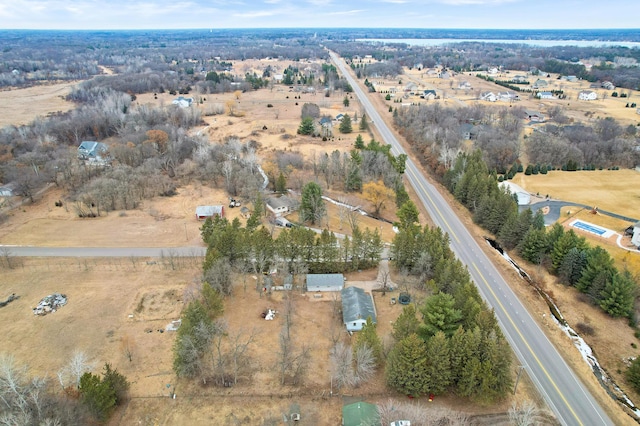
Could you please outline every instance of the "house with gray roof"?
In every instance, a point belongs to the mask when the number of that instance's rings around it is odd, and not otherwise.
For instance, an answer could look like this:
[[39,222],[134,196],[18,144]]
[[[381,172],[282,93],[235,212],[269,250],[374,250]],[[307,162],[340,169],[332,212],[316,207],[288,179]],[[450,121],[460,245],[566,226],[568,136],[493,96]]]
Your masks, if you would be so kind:
[[297,207],[298,202],[285,195],[283,195],[279,197],[269,197],[266,201],[266,206],[268,210],[272,212],[276,216],[280,216],[294,211]]
[[78,158],[83,160],[87,160],[91,162],[105,162],[107,158],[108,148],[104,143],[93,141],[83,141],[78,148]]
[[334,292],[341,291],[344,287],[344,278],[343,274],[306,274],[306,287],[308,292]]
[[366,323],[368,317],[371,317],[373,324],[377,323],[375,308],[371,294],[366,292],[362,289],[357,287],[348,287],[341,291],[343,317],[343,321],[348,331],[360,331]]

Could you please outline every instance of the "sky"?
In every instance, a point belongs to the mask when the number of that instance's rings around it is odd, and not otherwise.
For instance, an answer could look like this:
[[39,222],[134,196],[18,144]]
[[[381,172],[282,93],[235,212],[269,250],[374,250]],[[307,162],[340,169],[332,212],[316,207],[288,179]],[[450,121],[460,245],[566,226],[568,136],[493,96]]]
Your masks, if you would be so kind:
[[640,0],[611,0],[604,2],[596,0],[326,0],[67,0],[0,0],[0,29],[139,29],[228,28],[335,28],[343,27],[364,28],[431,28],[544,29],[624,28],[640,28]]

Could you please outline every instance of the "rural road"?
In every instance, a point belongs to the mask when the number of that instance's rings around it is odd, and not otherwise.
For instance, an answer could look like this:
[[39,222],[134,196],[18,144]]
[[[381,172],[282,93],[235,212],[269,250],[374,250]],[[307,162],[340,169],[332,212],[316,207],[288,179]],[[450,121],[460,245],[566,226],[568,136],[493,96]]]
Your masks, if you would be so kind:
[[[452,249],[457,256],[467,267],[481,294],[490,306],[494,308],[501,327],[522,365],[527,371],[539,391],[562,424],[567,425],[613,425],[613,423],[557,351],[528,312],[455,213],[435,187],[429,183],[416,165],[408,158],[405,175],[435,223],[450,235]],[[357,81],[353,78],[346,65],[335,53],[330,52],[331,58],[342,74],[349,82],[369,116],[369,120],[374,123],[385,143],[391,145],[393,155],[406,153],[394,135],[389,129]]]

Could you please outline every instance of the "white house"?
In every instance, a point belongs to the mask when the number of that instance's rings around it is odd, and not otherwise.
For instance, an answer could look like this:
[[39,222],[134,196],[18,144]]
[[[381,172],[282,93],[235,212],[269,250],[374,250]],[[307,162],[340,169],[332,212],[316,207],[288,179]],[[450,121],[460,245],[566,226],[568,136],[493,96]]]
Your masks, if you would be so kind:
[[587,101],[596,100],[597,98],[597,93],[593,91],[584,90],[579,92],[579,94],[578,99]]
[[306,286],[308,292],[334,292],[341,291],[344,287],[344,276],[341,274],[306,274]]
[[542,79],[537,79],[532,86],[533,89],[539,89],[537,88],[547,87],[548,85],[547,81],[546,81]]
[[13,183],[9,183],[2,186],[0,186],[0,197],[10,197],[14,195],[15,188],[15,184]]
[[497,99],[496,95],[492,92],[483,92],[482,94],[481,92],[480,98],[481,100],[491,102],[495,102]]
[[545,91],[543,92],[539,92],[537,93],[537,97],[540,99],[554,99],[552,92]]
[[464,81],[460,83],[459,82],[458,89],[466,90],[470,90],[472,88],[471,84],[467,81]]
[[186,98],[182,96],[179,96],[179,97],[173,100],[171,104],[176,105],[182,108],[185,108],[190,107],[194,100],[193,98]]
[[280,216],[288,213],[296,209],[295,208],[296,202],[288,197],[284,195],[280,197],[269,197],[266,201],[266,206],[268,210],[272,212],[276,216]]
[[363,289],[356,287],[349,287],[341,290],[343,321],[348,331],[360,331],[366,323],[368,317],[370,317],[373,323],[377,323],[374,303],[370,293],[366,293]]

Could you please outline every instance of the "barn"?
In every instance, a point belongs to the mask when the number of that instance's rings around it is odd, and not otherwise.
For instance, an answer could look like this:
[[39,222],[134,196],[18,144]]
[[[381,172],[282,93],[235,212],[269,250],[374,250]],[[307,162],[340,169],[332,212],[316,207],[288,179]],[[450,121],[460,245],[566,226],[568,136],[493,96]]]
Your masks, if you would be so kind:
[[224,206],[220,205],[216,205],[212,206],[196,206],[196,216],[197,220],[204,220],[208,218],[212,218],[216,216],[224,217]]
[[360,288],[356,287],[348,287],[341,291],[343,317],[343,321],[348,331],[360,331],[366,323],[367,318],[371,317],[372,322],[376,324],[376,314],[373,300],[371,295]]
[[306,286],[308,292],[336,292],[341,291],[344,287],[344,276],[341,274],[306,274]]

